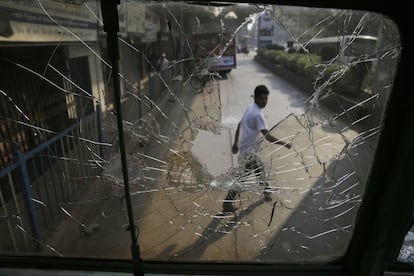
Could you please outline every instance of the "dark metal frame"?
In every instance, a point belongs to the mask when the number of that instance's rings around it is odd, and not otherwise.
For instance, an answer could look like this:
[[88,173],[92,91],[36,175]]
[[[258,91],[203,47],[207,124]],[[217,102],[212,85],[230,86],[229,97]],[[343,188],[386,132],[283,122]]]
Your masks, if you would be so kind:
[[[411,172],[414,172],[414,129],[412,124],[414,117],[414,93],[408,89],[407,80],[408,65],[412,55],[408,43],[411,25],[404,13],[405,7],[396,2],[372,2],[352,0],[348,1],[283,0],[276,3],[280,5],[288,5],[365,10],[381,13],[390,17],[398,25],[402,42],[402,54],[388,107],[374,162],[362,204],[357,219],[354,234],[345,256],[338,264],[299,265],[291,265],[240,263],[193,263],[144,261],[139,258],[135,233],[131,230],[133,261],[92,259],[43,257],[37,256],[0,256],[0,267],[77,270],[132,272],[136,275],[146,273],[191,274],[205,274],[210,275],[229,274],[246,275],[255,274],[268,275],[353,275],[370,276],[383,275],[386,270],[401,271],[412,271],[414,276],[414,268],[408,265],[399,264],[396,260],[405,235],[411,225],[414,208],[414,186],[412,182]],[[113,65],[117,64],[118,50],[116,41],[117,23],[116,0],[106,0],[101,2],[104,13],[105,30],[108,34],[108,43]],[[115,88],[118,92],[115,97],[119,100],[119,80],[114,79]],[[263,1],[270,4],[277,1]],[[119,117],[121,110],[116,110]],[[122,127],[119,132],[122,138]],[[198,1],[204,4],[208,1]],[[113,75],[117,76],[116,70]]]

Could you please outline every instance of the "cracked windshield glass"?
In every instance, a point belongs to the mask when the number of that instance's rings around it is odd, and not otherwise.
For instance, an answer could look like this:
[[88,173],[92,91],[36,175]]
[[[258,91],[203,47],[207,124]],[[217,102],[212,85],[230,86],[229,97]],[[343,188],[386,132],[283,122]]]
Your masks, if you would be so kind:
[[[0,165],[1,233],[0,250],[2,255],[31,254],[49,256],[131,259],[131,244],[143,260],[200,261],[239,261],[269,263],[314,263],[335,261],[343,256],[353,233],[357,213],[363,199],[401,49],[398,30],[389,18],[373,12],[254,4],[122,1],[118,6],[119,30],[115,38],[119,49],[119,62],[113,63],[111,59],[117,49],[107,36],[108,22],[103,21],[100,3],[95,1],[0,1],[0,104]],[[407,261],[414,255],[409,247],[400,258]],[[116,107],[118,91],[121,109]]]

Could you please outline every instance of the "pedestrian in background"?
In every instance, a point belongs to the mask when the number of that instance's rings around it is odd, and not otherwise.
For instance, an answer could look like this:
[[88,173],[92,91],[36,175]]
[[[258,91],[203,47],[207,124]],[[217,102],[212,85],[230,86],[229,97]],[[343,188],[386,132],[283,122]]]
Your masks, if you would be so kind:
[[162,72],[166,70],[168,68],[169,62],[167,58],[166,59],[166,54],[164,53],[162,53],[158,61],[157,60],[157,65],[156,67],[158,72]]

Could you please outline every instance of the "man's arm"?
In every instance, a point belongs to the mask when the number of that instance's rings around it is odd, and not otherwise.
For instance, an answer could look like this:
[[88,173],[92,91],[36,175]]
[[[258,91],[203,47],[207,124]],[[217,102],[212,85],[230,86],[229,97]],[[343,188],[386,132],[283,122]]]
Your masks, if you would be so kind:
[[270,134],[270,132],[266,129],[264,129],[260,131],[264,136],[264,138],[268,141],[272,143],[276,143],[284,146],[288,149],[292,148],[291,147],[291,144],[287,142],[285,142],[276,138]]
[[235,134],[235,138],[232,148],[232,153],[235,154],[237,153],[239,148],[238,149],[238,145],[240,130],[240,122],[237,126],[236,132]]

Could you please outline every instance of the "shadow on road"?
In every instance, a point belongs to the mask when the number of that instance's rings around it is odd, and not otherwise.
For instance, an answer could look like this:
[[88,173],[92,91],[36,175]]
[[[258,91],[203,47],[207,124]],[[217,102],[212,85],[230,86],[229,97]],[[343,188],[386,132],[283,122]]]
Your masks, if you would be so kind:
[[212,216],[213,218],[211,222],[205,228],[204,226],[204,231],[200,234],[200,238],[188,246],[177,253],[175,259],[186,259],[184,260],[193,259],[199,259],[207,248],[226,235],[230,233],[231,230],[237,227],[239,221],[243,218],[247,216],[256,208],[263,204],[265,202],[263,200],[259,200],[254,202],[245,209],[238,211],[232,215],[226,215],[220,212]]
[[363,160],[363,155],[356,155],[356,150],[350,150],[347,155],[334,161],[326,168],[326,172],[318,178],[311,190],[281,228],[282,230],[269,239],[268,246],[259,253],[256,258],[265,261],[288,263],[331,262],[343,256],[351,239],[357,212],[361,202],[367,176],[370,169],[370,163]]

